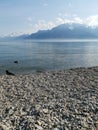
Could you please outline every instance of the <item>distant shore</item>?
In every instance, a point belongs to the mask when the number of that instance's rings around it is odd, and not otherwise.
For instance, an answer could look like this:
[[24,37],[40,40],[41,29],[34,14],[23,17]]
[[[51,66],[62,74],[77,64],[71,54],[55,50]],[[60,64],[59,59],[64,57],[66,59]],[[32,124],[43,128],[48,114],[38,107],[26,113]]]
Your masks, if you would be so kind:
[[14,76],[2,75],[0,77],[0,130],[11,130],[9,129],[18,130],[72,130],[80,130],[78,129],[85,130],[97,130],[98,128],[98,67],[91,67],[87,68],[79,68],[60,71],[43,72],[26,75],[18,75]]

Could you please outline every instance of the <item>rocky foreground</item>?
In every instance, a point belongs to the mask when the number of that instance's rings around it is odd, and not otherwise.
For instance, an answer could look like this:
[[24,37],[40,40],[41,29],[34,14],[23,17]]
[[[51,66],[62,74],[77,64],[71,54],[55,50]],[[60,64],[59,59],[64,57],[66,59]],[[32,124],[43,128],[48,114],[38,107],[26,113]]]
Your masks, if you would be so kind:
[[98,67],[94,67],[90,68],[81,68],[66,70],[64,71],[46,72],[27,75],[5,76],[7,75],[0,76],[0,130],[98,130]]

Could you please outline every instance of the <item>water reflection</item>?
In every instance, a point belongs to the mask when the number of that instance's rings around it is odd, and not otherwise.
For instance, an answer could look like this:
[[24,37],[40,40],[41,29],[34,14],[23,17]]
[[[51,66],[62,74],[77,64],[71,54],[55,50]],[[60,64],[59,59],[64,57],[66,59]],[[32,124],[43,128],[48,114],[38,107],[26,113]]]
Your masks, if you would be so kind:
[[[97,60],[98,54],[98,43],[97,41],[93,42],[94,41],[90,42],[67,42],[62,41],[56,42],[52,42],[46,41],[42,42],[38,41],[13,41],[9,42],[0,42],[0,73],[4,72],[6,69],[10,69],[18,73],[27,73],[32,72],[35,70],[41,70],[39,69],[46,70],[51,70],[64,69],[69,68],[80,67],[97,66],[98,64],[98,58]],[[14,60],[18,60],[19,62],[19,64],[17,65],[13,63]]]

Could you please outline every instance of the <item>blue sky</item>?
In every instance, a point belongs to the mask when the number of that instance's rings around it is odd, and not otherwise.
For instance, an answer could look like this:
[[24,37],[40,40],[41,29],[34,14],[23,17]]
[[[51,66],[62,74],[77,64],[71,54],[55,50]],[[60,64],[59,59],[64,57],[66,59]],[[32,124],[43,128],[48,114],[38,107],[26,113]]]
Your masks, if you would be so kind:
[[71,22],[80,23],[84,23],[88,25],[89,26],[98,26],[98,0],[0,0],[0,34],[1,36],[10,34],[15,35],[17,35],[23,33],[30,33],[35,32],[40,29],[51,29],[51,28],[60,24],[67,23],[73,23]]

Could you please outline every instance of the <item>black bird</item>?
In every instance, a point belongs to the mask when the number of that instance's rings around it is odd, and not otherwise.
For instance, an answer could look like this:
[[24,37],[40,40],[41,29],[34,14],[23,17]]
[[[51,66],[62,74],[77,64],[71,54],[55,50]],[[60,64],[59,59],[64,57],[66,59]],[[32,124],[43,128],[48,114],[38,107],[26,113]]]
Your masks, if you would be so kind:
[[10,72],[7,70],[6,69],[6,74],[9,75],[15,76],[15,74]]
[[14,63],[18,64],[18,61],[14,61]]

